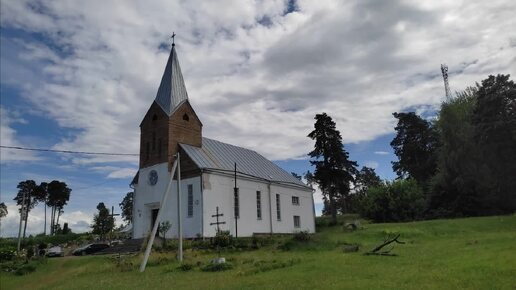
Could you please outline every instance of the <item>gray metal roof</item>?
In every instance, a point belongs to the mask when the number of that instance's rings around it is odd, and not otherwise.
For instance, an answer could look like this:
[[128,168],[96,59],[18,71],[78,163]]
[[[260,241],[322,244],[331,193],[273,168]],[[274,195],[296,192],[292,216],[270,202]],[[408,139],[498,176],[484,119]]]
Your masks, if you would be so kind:
[[165,69],[155,100],[162,109],[170,116],[178,106],[181,103],[187,100],[188,98],[186,87],[184,82],[176,52],[174,45],[173,44]]
[[304,183],[261,155],[254,151],[203,137],[201,148],[185,144],[180,144],[181,147],[199,168],[204,169],[211,169],[232,172],[234,171],[234,164],[236,161],[237,167],[237,172],[259,178],[277,182],[293,184],[308,187]]

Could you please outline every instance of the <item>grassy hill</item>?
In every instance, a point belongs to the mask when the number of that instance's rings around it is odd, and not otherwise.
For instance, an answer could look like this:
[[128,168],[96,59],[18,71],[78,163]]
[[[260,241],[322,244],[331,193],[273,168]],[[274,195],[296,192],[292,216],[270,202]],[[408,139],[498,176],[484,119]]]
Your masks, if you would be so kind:
[[[234,265],[233,269],[223,272],[202,272],[196,263],[204,264],[218,255],[211,251],[185,251],[185,261],[195,267],[186,273],[178,269],[179,264],[174,261],[174,253],[154,253],[145,273],[139,273],[137,269],[141,256],[126,259],[121,267],[116,264],[114,259],[106,256],[51,258],[47,264],[39,267],[36,272],[21,277],[2,272],[0,288],[4,290],[11,289],[156,289],[160,288],[191,289],[419,289],[516,289],[516,215],[506,216],[441,220],[391,224],[365,224],[363,229],[353,232],[343,231],[342,226],[324,227],[308,242],[293,242],[290,237],[277,238],[275,243],[253,251],[228,251],[221,254]],[[398,255],[394,257],[382,256],[366,256],[362,254],[383,241],[388,233],[400,233],[404,245],[396,245],[392,252]],[[360,251],[353,253],[344,253],[342,248],[345,243],[360,244]]]

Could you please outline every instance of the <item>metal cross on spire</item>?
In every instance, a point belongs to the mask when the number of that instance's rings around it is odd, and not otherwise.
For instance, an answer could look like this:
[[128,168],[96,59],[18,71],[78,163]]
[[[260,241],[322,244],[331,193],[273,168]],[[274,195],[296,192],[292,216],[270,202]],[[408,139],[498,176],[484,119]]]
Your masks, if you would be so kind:
[[175,37],[176,35],[174,31],[172,35],[171,34],[172,42],[173,40],[172,46],[175,46]]

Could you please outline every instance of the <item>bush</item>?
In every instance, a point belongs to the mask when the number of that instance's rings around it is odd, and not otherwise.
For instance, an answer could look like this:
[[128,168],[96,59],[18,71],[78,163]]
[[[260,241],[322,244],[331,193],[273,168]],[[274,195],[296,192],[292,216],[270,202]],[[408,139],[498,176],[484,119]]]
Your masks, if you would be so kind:
[[0,248],[0,262],[10,261],[14,258],[16,254],[16,249],[13,247],[8,246]]
[[418,186],[415,180],[411,179],[405,180],[396,180],[392,182],[387,182],[379,186],[370,188],[360,202],[360,210],[362,215],[367,218],[371,219],[376,222],[396,222],[416,220],[422,218],[425,208],[425,200],[422,189]]
[[15,275],[19,275],[19,276],[28,274],[33,272],[37,269],[36,268],[34,265],[30,264],[23,264],[17,268],[14,272]]
[[186,263],[181,264],[178,268],[179,270],[184,271],[188,271],[192,270],[194,266],[192,264]]
[[225,247],[227,247],[233,244],[233,241],[232,236],[231,236],[229,231],[219,231],[216,235],[213,241],[214,242],[214,246]]
[[201,270],[207,272],[213,272],[224,271],[229,270],[233,268],[233,266],[231,263],[227,262],[225,263],[211,263],[203,267]]
[[308,231],[301,231],[294,234],[293,239],[293,240],[303,242],[309,241],[311,237]]

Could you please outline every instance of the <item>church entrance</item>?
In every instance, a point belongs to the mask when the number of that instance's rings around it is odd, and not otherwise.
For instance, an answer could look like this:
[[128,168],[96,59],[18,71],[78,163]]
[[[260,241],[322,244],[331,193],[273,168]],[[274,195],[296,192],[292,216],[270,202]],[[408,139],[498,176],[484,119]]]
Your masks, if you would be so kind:
[[[159,208],[155,208],[157,209],[152,209],[151,218],[152,216],[151,229],[152,230],[157,219],[158,211],[159,213]],[[157,231],[156,234],[156,236],[159,236],[159,231]]]

